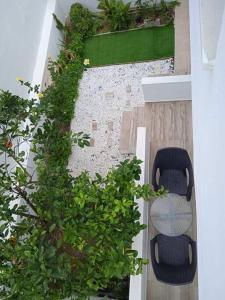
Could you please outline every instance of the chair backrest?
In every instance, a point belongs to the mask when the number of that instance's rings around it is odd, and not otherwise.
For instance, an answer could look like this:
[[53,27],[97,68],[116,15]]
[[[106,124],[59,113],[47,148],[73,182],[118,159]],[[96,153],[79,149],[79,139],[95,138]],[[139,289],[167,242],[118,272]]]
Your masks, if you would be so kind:
[[158,236],[157,234],[158,253],[159,259],[159,263],[165,264],[173,266],[187,265],[190,264],[189,253],[189,237],[185,235],[177,236],[179,237],[171,237],[160,234]]
[[160,171],[167,169],[175,169],[184,171],[187,168],[190,161],[190,158],[187,151],[185,149],[173,147],[169,147],[171,148],[165,148],[158,151],[156,155],[155,160],[156,167],[160,169]]

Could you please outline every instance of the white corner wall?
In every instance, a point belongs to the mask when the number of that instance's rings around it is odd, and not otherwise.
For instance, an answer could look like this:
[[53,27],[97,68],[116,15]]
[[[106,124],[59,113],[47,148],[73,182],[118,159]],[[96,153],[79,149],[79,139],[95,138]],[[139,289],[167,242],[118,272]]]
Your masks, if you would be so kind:
[[[33,85],[42,83],[43,77],[45,71],[47,58],[50,53],[55,59],[60,51],[60,32],[56,29],[55,22],[52,15],[54,13],[62,17],[63,13],[55,0],[36,0],[31,2],[30,0],[12,1],[4,1],[0,2],[0,25],[3,25],[8,19],[10,14],[13,15],[14,20],[18,20],[13,24],[6,24],[7,29],[5,33],[2,30],[0,42],[4,41],[6,45],[1,45],[0,50],[0,62],[1,66],[0,71],[0,89],[8,89],[12,92],[21,96],[28,97],[27,93],[27,88],[22,87],[16,80],[16,76],[20,76]],[[28,169],[33,170],[33,164],[30,152],[30,143],[25,143],[20,146],[20,151],[25,151],[26,157],[24,164]],[[36,95],[31,93],[29,97],[36,97]],[[18,19],[15,18],[18,13]]]
[[223,0],[215,0],[211,1],[207,0],[201,0],[200,3],[201,28],[202,39],[203,51],[203,60],[205,57],[205,63],[213,63],[214,60],[216,56],[221,27],[223,20],[223,13],[225,5],[225,1]]
[[12,0],[0,0],[0,26],[1,30],[0,39],[0,89],[7,89],[22,96],[26,95],[26,89],[21,88],[20,85],[16,81],[16,77],[20,76],[31,82],[33,77],[33,71],[38,51],[41,35],[42,25],[44,18],[47,2],[46,0],[22,0],[18,1]]
[[[194,163],[197,219],[198,271],[199,295],[199,300],[221,300],[225,299],[225,260],[224,256],[225,246],[225,191],[224,187],[225,177],[225,70],[225,16],[224,11],[221,20],[221,24],[219,29],[218,46],[213,68],[207,70],[202,63],[201,55],[203,45],[200,24],[200,19],[201,13],[199,0],[190,0],[191,47],[192,71],[192,99],[193,121]],[[213,22],[212,18],[208,18],[208,27]]]

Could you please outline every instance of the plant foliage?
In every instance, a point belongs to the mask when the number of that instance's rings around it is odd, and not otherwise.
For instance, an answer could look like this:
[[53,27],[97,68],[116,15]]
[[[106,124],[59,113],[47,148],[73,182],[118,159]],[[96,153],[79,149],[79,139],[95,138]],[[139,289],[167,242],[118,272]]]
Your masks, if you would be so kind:
[[160,2],[156,0],[137,0],[135,4],[136,8],[136,18],[139,20],[150,19],[154,21],[159,18],[162,24],[166,24],[173,20],[174,16],[174,10],[176,6],[180,5],[180,2],[176,1],[174,1],[166,2],[165,0],[161,0]]
[[[139,223],[140,214],[135,198],[147,199],[154,194],[148,187],[135,184],[141,173],[140,161],[136,159],[123,161],[104,178],[97,174],[93,181],[86,172],[74,179],[67,167],[72,145],[76,142],[80,147],[89,146],[89,136],[82,133],[71,133],[70,122],[73,116],[74,102],[78,95],[78,86],[83,70],[83,51],[85,39],[94,33],[95,22],[92,15],[79,4],[74,4],[71,8],[69,21],[64,27],[58,19],[57,25],[63,33],[64,46],[56,62],[50,60],[49,65],[53,82],[42,94],[39,86],[32,86],[20,78],[20,83],[28,88],[28,94],[36,93],[40,98],[24,99],[5,90],[0,93],[0,215],[0,299],[23,300],[60,300],[74,295],[78,299],[86,299],[90,296],[107,287],[113,278],[121,279],[131,274],[139,274],[147,261],[138,257],[137,252],[131,249],[132,240],[145,226]],[[31,144],[34,168],[28,168],[26,164],[28,154],[23,150],[26,143]]]
[[101,11],[101,15],[105,21],[106,20],[109,23],[111,31],[126,30],[127,28],[128,30],[131,23],[131,15],[130,10],[131,2],[125,3],[121,0],[99,0],[99,4],[98,7]]

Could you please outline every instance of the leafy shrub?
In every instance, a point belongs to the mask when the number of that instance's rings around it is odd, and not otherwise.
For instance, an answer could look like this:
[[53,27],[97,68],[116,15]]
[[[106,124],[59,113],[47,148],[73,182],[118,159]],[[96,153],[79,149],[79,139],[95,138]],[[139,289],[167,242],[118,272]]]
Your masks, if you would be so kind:
[[83,38],[87,38],[96,33],[97,22],[95,17],[94,16],[88,9],[83,7],[80,3],[76,3],[71,6],[70,13],[70,17],[69,21],[71,25],[71,31],[75,32],[79,32],[82,36]]
[[158,18],[160,18],[163,24],[167,23],[173,19],[174,14],[174,10],[176,6],[180,5],[181,4],[177,1],[166,2],[165,0],[162,0],[159,2],[155,0],[137,0],[135,4],[136,6],[136,19],[140,20],[149,19],[155,20]]
[[125,30],[129,28],[132,19],[131,16],[130,10],[131,2],[125,3],[121,0],[99,0],[99,3],[98,8],[101,10],[101,14],[104,20],[105,19],[110,25],[111,31]]
[[109,285],[105,289],[101,290],[100,291],[98,294],[99,297],[104,297],[107,299],[112,299],[125,300],[129,300],[129,293],[130,277],[128,276],[121,280],[114,278],[110,281]]
[[[53,84],[42,93],[39,92],[39,86],[32,87],[29,83],[19,79],[20,83],[28,87],[28,93],[34,92],[39,95],[40,101],[36,99],[24,99],[4,91],[0,93],[0,156],[2,164],[0,169],[0,298],[16,300],[59,300],[75,295],[81,300],[85,299],[110,285],[112,280],[124,278],[131,274],[139,274],[147,261],[137,257],[138,253],[131,249],[133,237],[146,227],[139,222],[140,216],[135,198],[147,199],[155,193],[146,185],[141,186],[136,183],[140,176],[140,161],[135,158],[131,161],[123,161],[104,178],[97,174],[93,181],[86,172],[74,179],[67,167],[72,145],[77,143],[80,147],[89,146],[89,136],[82,133],[71,133],[70,122],[73,117],[75,99],[78,95],[79,82],[83,71],[83,47],[85,40],[92,31],[92,15],[86,9],[76,5],[71,8],[71,21],[78,17],[78,13],[89,18],[86,27],[82,27],[82,18],[77,26],[71,29],[70,23],[64,25],[55,17],[58,26],[64,35],[64,47],[56,62],[50,61],[49,68],[52,75]],[[31,151],[36,170],[31,170],[23,165],[27,154],[17,146],[32,141]],[[15,168],[11,167],[10,162],[14,162]],[[15,223],[15,216],[20,219]]]
[[[0,216],[2,223],[0,229],[0,248],[1,254],[0,277],[0,285],[6,287],[0,291],[0,296],[21,300],[39,299],[60,300],[72,295],[77,295],[79,299],[85,299],[110,285],[114,279],[120,279],[132,274],[139,274],[142,270],[142,266],[148,262],[137,257],[137,252],[131,249],[133,237],[146,227],[139,222],[140,215],[135,198],[142,198],[147,199],[154,194],[147,186],[136,185],[136,181],[141,176],[140,161],[135,158],[131,161],[126,160],[121,163],[104,178],[97,174],[93,181],[86,172],[76,178],[72,177],[64,162],[68,154],[59,153],[55,156],[58,149],[62,149],[60,143],[85,141],[85,135],[78,134],[71,138],[64,134],[64,140],[58,140],[57,131],[52,131],[51,121],[42,125],[38,121],[44,116],[41,107],[33,98],[33,104],[27,116],[29,119],[33,114],[33,110],[37,111],[38,118],[32,121],[27,131],[22,134],[13,125],[18,123],[16,119],[10,121],[0,135],[0,150],[19,165],[13,172],[8,164],[4,164],[0,170]],[[16,155],[12,148],[7,146],[5,141],[6,133],[14,145],[14,138],[19,134],[22,142],[34,132],[34,145],[32,149],[38,169],[38,178],[34,180],[33,175],[21,165],[25,154],[20,152]],[[56,144],[49,144],[49,149],[42,150],[42,145],[46,146],[45,140],[53,140],[56,133]],[[27,205],[11,205],[19,195]],[[4,103],[10,95],[3,92],[0,96],[0,103]],[[21,222],[13,223],[13,214],[22,217]],[[2,110],[0,115],[3,119],[6,111]],[[12,236],[8,239],[9,227]],[[21,126],[24,119],[19,122]]]
[[76,32],[73,32],[71,35],[71,41],[69,45],[70,50],[76,55],[81,56],[79,57],[83,57],[84,41],[84,40],[81,34]]
[[180,2],[176,0],[175,1],[171,1],[167,3],[166,4],[168,9],[173,8],[171,9],[177,8],[175,7],[180,5]]

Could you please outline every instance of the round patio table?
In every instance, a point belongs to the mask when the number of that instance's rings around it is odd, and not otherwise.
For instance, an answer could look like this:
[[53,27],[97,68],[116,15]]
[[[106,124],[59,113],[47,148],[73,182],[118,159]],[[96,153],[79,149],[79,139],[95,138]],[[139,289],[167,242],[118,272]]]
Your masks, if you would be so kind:
[[165,235],[170,236],[178,236],[184,234],[190,227],[192,223],[192,212],[191,203],[187,202],[186,197],[175,194],[169,193],[167,195],[160,197],[156,198],[151,207],[150,214],[151,219],[154,226],[159,232]]

